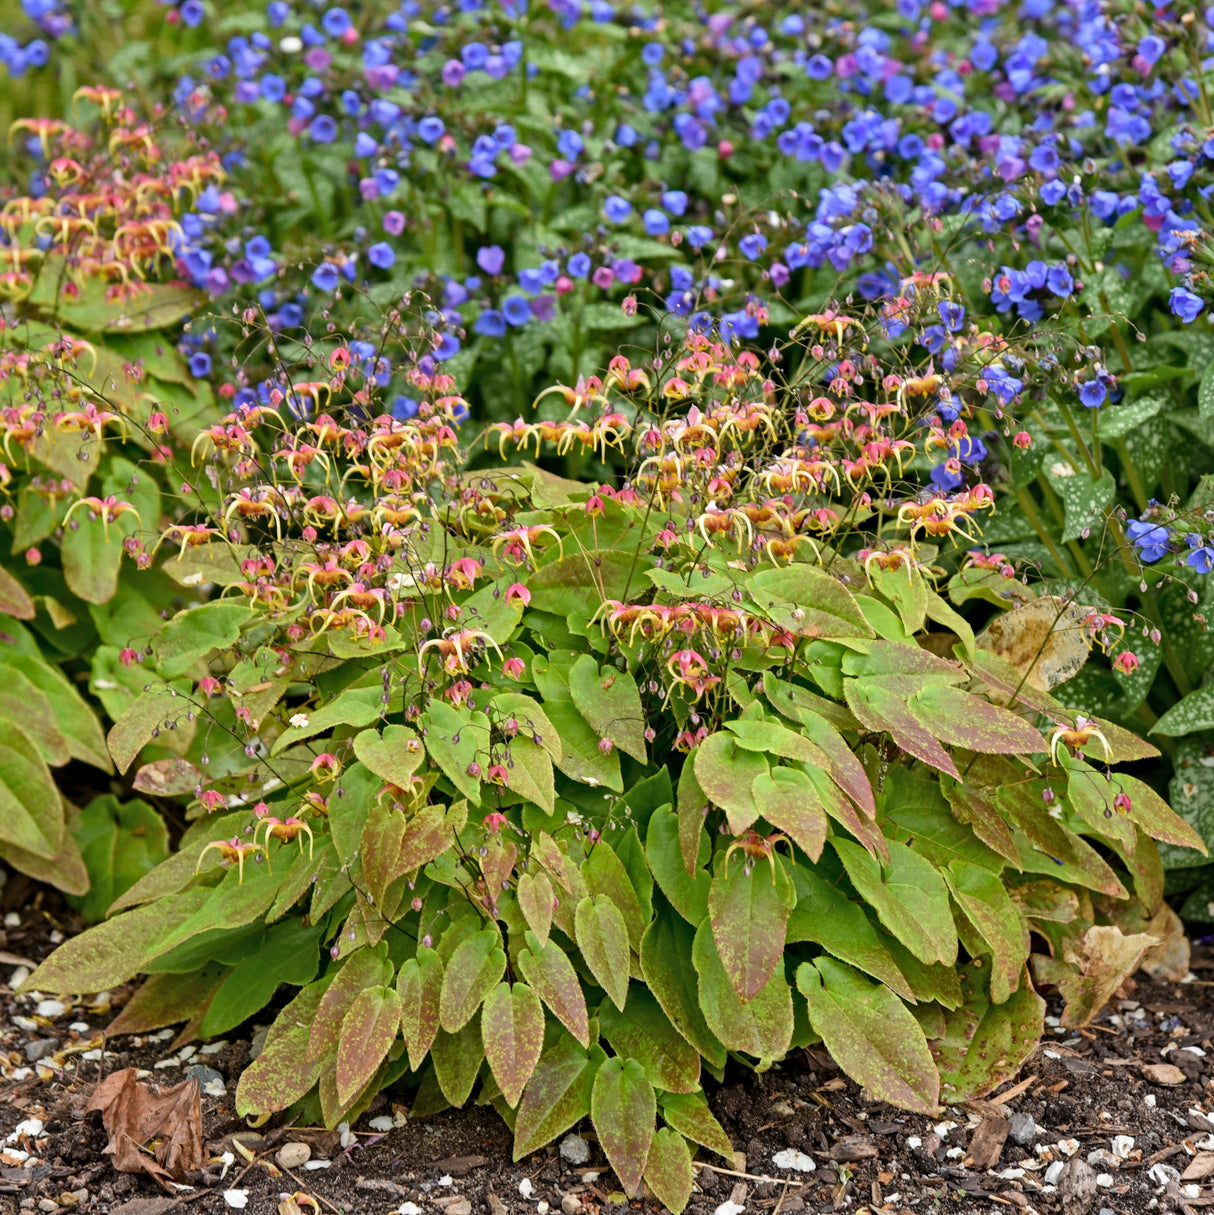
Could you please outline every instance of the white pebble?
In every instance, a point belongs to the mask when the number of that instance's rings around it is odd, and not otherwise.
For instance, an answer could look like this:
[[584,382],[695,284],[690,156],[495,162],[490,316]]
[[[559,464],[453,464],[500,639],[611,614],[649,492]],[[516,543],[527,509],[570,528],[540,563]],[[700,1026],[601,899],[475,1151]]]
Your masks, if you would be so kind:
[[394,1125],[392,1116],[378,1116],[370,1120],[368,1124],[369,1128],[373,1131],[384,1133],[391,1131]]
[[1043,1176],[1044,1184],[1051,1185],[1056,1185],[1060,1177],[1065,1166],[1063,1161],[1054,1161],[1047,1168]]
[[242,1209],[247,1206],[249,1198],[248,1191],[240,1189],[231,1189],[223,1192],[223,1198],[228,1207],[236,1209]]
[[36,1137],[41,1134],[44,1128],[44,1123],[36,1117],[20,1121],[6,1140],[10,1143],[15,1143],[23,1136]]
[[31,973],[28,967],[24,966],[17,966],[11,973],[8,984],[11,989],[15,990],[29,978]]
[[799,1173],[811,1173],[818,1167],[813,1161],[813,1157],[799,1151],[795,1148],[785,1148],[782,1152],[778,1152],[771,1158],[774,1165],[779,1169],[795,1169]]
[[530,1199],[534,1190],[534,1188],[530,1178],[525,1177],[518,1183],[518,1190],[521,1196],[525,1199]]
[[59,1018],[67,1011],[67,1007],[61,1000],[47,999],[39,1002],[36,1006],[35,1011],[36,1015],[51,1019]]
[[[1107,1173],[1099,1173],[1096,1178],[1096,1184],[1103,1188],[1111,1188],[1114,1184],[1114,1179],[1112,1175]],[[1192,1197],[1197,1197],[1195,1193]]]
[[21,920],[19,914],[15,912],[10,912],[4,915],[3,925],[7,929],[14,929],[21,927]]
[[917,1149],[922,1146],[922,1141],[920,1137],[916,1135],[907,1136],[906,1142],[906,1146],[912,1150]]
[[312,1159],[305,1162],[302,1167],[306,1171],[315,1171],[329,1168],[331,1163],[329,1160],[319,1159]]
[[715,1209],[714,1215],[742,1215],[745,1209],[744,1205],[736,1203],[731,1200],[726,1200]]
[[1069,1158],[1075,1155],[1078,1151],[1080,1147],[1079,1141],[1073,1138],[1059,1140],[1055,1146],[1060,1153]]
[[404,1201],[395,1210],[395,1215],[422,1215],[422,1208],[411,1201]]

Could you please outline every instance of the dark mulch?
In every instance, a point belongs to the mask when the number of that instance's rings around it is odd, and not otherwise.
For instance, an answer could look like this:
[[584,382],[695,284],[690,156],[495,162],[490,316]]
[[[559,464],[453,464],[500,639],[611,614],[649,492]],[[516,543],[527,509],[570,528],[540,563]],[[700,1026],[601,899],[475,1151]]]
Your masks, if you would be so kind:
[[[62,1009],[10,991],[22,957],[36,963],[75,924],[39,894],[20,912],[10,912],[0,935],[0,1213],[78,1208],[92,1215],[220,1215],[232,1210],[224,1191],[243,1191],[249,1215],[294,1214],[282,1201],[299,1190],[314,1197],[321,1212],[423,1215],[609,1215],[626,1204],[588,1123],[578,1128],[587,1161],[575,1164],[554,1147],[513,1163],[510,1133],[490,1108],[450,1111],[422,1122],[406,1119],[408,1097],[380,1099],[342,1144],[339,1134],[270,1124],[253,1136],[233,1112],[233,1091],[250,1053],[250,1036],[169,1054],[170,1033],[110,1041],[102,1058],[98,1034],[126,993],[112,992],[109,1008],[84,1004]],[[736,1071],[709,1096],[739,1155],[733,1176],[715,1156],[698,1168],[690,1215],[848,1211],[1022,1210],[1073,1215],[1160,1211],[1195,1215],[1214,1200],[1214,950],[1197,948],[1192,959],[1196,981],[1180,985],[1141,981],[1086,1031],[1061,1033],[1055,1027],[1003,1100],[966,1104],[936,1122],[869,1101],[819,1052],[803,1052],[762,1076]],[[107,1138],[96,1116],[79,1113],[99,1078],[129,1065],[147,1069],[153,1080],[175,1083],[200,1064],[217,1073],[203,1099],[204,1129],[213,1158],[198,1186],[171,1200],[147,1177],[117,1173],[103,1151]],[[274,1161],[285,1144],[307,1143],[313,1165],[282,1170]],[[255,1154],[251,1165],[231,1145],[233,1133]],[[1144,1069],[1162,1063],[1178,1070],[1151,1078]],[[633,1200],[636,1212],[657,1205]]]

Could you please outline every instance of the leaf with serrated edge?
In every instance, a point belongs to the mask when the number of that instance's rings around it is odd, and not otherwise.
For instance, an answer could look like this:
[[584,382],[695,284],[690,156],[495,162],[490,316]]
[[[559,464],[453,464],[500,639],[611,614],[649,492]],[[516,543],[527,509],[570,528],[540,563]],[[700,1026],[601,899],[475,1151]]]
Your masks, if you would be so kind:
[[639,1188],[655,1129],[656,1103],[654,1092],[639,1063],[611,1057],[597,1070],[592,1091],[591,1118],[600,1143],[626,1194],[635,1196]]
[[592,973],[618,1008],[623,1009],[627,994],[629,974],[629,950],[628,935],[623,916],[608,895],[599,895],[594,897],[587,896],[580,901],[575,911],[575,930],[577,945]]
[[445,965],[439,1004],[439,1022],[443,1030],[450,1034],[456,1034],[468,1023],[489,991],[498,983],[506,967],[506,956],[501,947],[501,938],[496,930],[488,928],[474,934],[459,944]]
[[588,1011],[580,982],[569,958],[555,941],[550,940],[542,945],[534,933],[527,933],[527,948],[518,953],[518,967],[535,993],[584,1048],[590,1045]]
[[654,1134],[644,1171],[644,1179],[648,1188],[661,1203],[675,1215],[680,1215],[690,1196],[694,1178],[691,1154],[686,1142],[680,1134],[667,1128],[661,1128]]
[[431,1048],[431,1057],[440,1089],[450,1104],[458,1108],[466,1102],[474,1085],[484,1057],[480,1025],[480,1009],[456,1034],[450,1034],[440,1029]]
[[863,1085],[873,1098],[925,1114],[937,1113],[940,1080],[922,1031],[903,1003],[883,985],[872,983],[851,966],[820,956],[813,964],[803,963],[797,970],[797,987],[807,999],[809,1021],[843,1071]]
[[375,987],[360,992],[350,1007],[343,1021],[337,1049],[336,1070],[337,1095],[343,1105],[349,1104],[374,1076],[398,1034],[401,1008],[399,996],[393,988]]
[[485,998],[481,1016],[481,1031],[485,1057],[507,1104],[512,1108],[517,1106],[523,1090],[540,1057],[544,1034],[544,1012],[539,1000],[527,984],[501,982]]

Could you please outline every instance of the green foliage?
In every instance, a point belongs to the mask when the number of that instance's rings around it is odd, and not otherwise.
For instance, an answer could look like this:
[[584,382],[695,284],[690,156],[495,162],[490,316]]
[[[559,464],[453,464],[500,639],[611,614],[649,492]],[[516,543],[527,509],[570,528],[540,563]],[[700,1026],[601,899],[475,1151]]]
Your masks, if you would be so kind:
[[[687,1202],[695,1145],[727,1156],[731,1147],[703,1101],[703,1076],[720,1076],[730,1056],[765,1068],[797,1046],[821,1042],[872,1095],[921,1112],[988,1092],[1014,1072],[1040,1037],[1043,1007],[1032,976],[1047,976],[1068,995],[1068,1018],[1082,1023],[1155,938],[1127,930],[1159,912],[1164,890],[1153,838],[1182,849],[1202,842],[1150,787],[1116,769],[1150,750],[1111,722],[1079,716],[1029,681],[1012,622],[1058,616],[1049,598],[1010,616],[990,649],[939,596],[933,561],[957,569],[982,495],[951,517],[916,503],[868,532],[839,528],[792,546],[762,485],[807,461],[787,419],[766,403],[763,379],[720,347],[704,347],[725,394],[678,418],[620,401],[614,429],[649,436],[629,490],[554,484],[533,468],[468,473],[438,441],[449,416],[439,404],[410,424],[337,425],[325,476],[343,472],[348,495],[326,538],[289,513],[304,497],[259,479],[231,499],[283,502],[266,527],[253,516],[236,533],[246,574],[206,604],[185,605],[148,639],[156,673],[109,733],[111,754],[143,786],[179,779],[158,745],[171,725],[203,724],[180,851],[134,881],[129,868],[89,897],[118,896],[108,921],[61,947],[29,981],[43,991],[79,991],[149,974],[123,1026],[159,1020],[170,994],[189,1010],[194,1034],[223,1033],[297,987],[236,1093],[242,1115],[284,1110],[307,1098],[328,1125],[357,1115],[382,1086],[417,1084],[419,1109],[489,1100],[508,1117],[520,1157],[587,1116],[627,1192],[644,1182],[674,1210]],[[731,432],[727,494],[681,461]],[[99,852],[143,814],[109,801],[86,812]],[[426,488],[406,503],[381,484],[391,470]],[[814,458],[843,459],[851,434],[841,426]],[[27,747],[22,768],[47,788],[43,756]],[[1082,962],[1099,941],[1113,961],[1088,973]],[[218,569],[218,540],[189,553]],[[386,525],[370,532],[357,524],[364,508]],[[894,433],[922,432],[909,409]],[[326,510],[320,482],[306,510]],[[850,491],[823,480],[822,497]]]

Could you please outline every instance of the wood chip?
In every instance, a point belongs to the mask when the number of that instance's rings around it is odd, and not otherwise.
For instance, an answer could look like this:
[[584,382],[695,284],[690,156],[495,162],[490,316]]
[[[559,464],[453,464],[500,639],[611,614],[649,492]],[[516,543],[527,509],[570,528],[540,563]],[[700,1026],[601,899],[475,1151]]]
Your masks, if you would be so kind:
[[1190,1161],[1187,1167],[1181,1175],[1181,1180],[1185,1182],[1202,1181],[1214,1174],[1214,1152],[1201,1151]]
[[1003,1117],[983,1118],[972,1134],[964,1162],[966,1166],[979,1171],[985,1171],[995,1166],[1000,1159],[1010,1128],[1010,1119]]
[[1142,1065],[1142,1074],[1149,1080],[1154,1083],[1165,1086],[1176,1086],[1185,1083],[1186,1079],[1185,1073],[1175,1065],[1168,1063]]
[[486,1196],[486,1202],[490,1215],[507,1215],[507,1210],[503,1202],[492,1189],[488,1189]]
[[1021,1081],[1011,1088],[991,1099],[991,1103],[995,1105],[1005,1104],[1026,1091],[1037,1081],[1038,1076],[1034,1074]]
[[462,1177],[466,1176],[475,1169],[482,1167],[488,1163],[488,1158],[480,1155],[469,1155],[471,1156],[453,1157],[431,1162],[430,1168],[453,1177]]
[[877,1146],[871,1137],[860,1135],[849,1135],[841,1138],[833,1145],[828,1153],[830,1160],[838,1162],[851,1162],[875,1157],[879,1154]]

